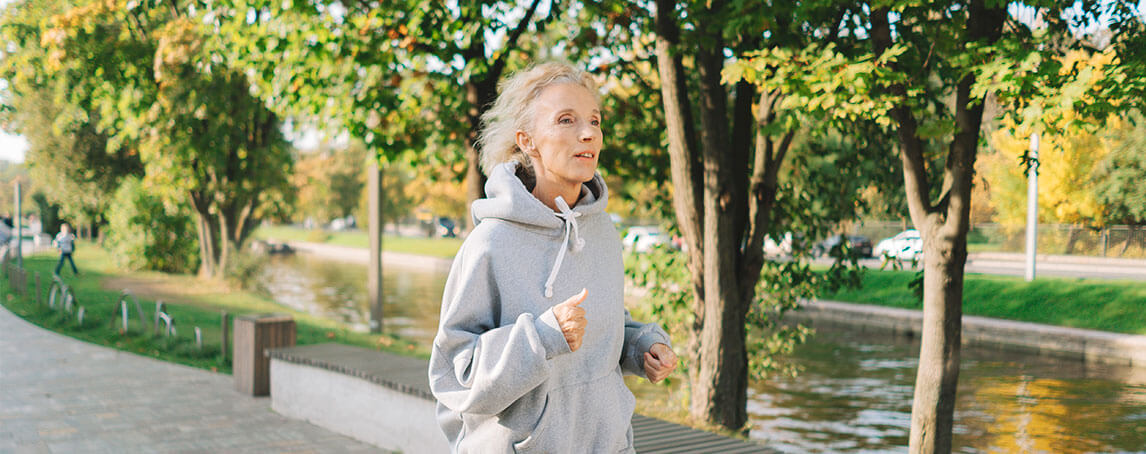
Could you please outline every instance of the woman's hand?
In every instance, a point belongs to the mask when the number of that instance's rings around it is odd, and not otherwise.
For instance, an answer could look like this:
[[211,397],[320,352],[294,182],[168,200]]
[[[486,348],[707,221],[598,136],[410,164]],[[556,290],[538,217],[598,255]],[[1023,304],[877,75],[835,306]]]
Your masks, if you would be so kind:
[[585,318],[585,310],[578,306],[587,298],[587,289],[583,289],[581,292],[571,297],[565,301],[553,307],[554,314],[569,346],[572,351],[577,351],[581,345],[587,322]]
[[656,383],[669,375],[675,368],[677,364],[677,357],[670,347],[662,343],[656,343],[644,355],[644,367],[646,375],[650,382]]

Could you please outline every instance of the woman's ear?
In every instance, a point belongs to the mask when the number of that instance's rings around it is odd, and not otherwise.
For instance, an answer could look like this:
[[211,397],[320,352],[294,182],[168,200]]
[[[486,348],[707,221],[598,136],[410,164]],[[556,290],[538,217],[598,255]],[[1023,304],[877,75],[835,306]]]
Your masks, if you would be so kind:
[[532,138],[526,132],[518,130],[515,135],[515,141],[518,148],[528,156],[535,156],[537,152],[534,146]]

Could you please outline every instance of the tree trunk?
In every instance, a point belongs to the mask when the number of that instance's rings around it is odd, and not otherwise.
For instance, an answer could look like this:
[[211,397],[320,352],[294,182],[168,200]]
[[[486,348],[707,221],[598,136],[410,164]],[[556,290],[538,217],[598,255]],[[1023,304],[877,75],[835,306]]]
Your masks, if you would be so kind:
[[963,273],[966,257],[966,235],[942,235],[939,230],[946,230],[947,226],[938,227],[929,225],[920,227],[924,240],[924,288],[922,342],[913,398],[911,429],[909,444],[911,453],[950,453],[954,411],[961,356],[961,330]]
[[[466,156],[468,161],[466,177],[467,207],[475,200],[485,197],[484,188],[487,178],[481,170],[480,150],[477,145],[477,139],[481,126],[481,117],[489,108],[496,99],[497,93],[496,82],[500,75],[500,71],[496,74],[487,74],[485,78],[472,80],[466,86],[466,98],[471,107],[467,113],[467,119],[469,127],[465,143]],[[472,229],[472,217],[468,216],[464,221],[467,230]]]
[[[745,319],[759,275],[759,266],[754,273],[742,271],[744,254],[741,249],[754,247],[744,238],[748,230],[748,172],[753,120],[751,107],[756,87],[746,83],[737,83],[735,107],[732,112],[733,128],[729,129],[728,92],[720,81],[724,60],[720,28],[715,26],[702,32],[716,43],[697,48],[698,90],[700,134],[695,130],[682,62],[679,29],[674,18],[674,1],[660,0],[657,4],[657,36],[656,49],[666,119],[676,216],[687,245],[694,293],[692,339],[694,366],[690,372],[691,394],[690,413],[692,418],[736,430],[741,429],[747,420],[746,408],[748,377]],[[698,14],[709,14],[723,7],[715,1]]]
[[193,193],[190,196],[192,207],[196,214],[197,225],[201,265],[199,271],[200,277],[214,277],[216,268],[215,251],[215,238],[211,224],[211,221],[206,202]]
[[[699,334],[705,318],[704,303],[705,292],[703,259],[704,241],[701,230],[703,215],[703,174],[698,154],[694,152],[696,145],[696,135],[688,99],[682,59],[675,47],[679,45],[679,33],[671,17],[671,2],[658,1],[656,49],[667,130],[671,177],[673,188],[673,205],[678,227],[683,236],[688,258],[686,263],[691,277],[693,325],[689,329],[690,336],[687,350],[690,364],[699,364],[701,339]],[[699,367],[689,368],[689,383],[700,383]]]
[[1081,230],[1075,225],[1073,224],[1068,227],[1068,241],[1064,252],[1066,255],[1070,255],[1074,254],[1074,250],[1077,243],[1079,234]]
[[217,216],[217,223],[220,227],[217,235],[219,248],[219,252],[216,265],[214,278],[223,278],[228,272],[228,265],[232,257],[235,246],[232,240],[233,220],[231,210],[218,210],[221,212]]
[[[897,125],[908,206],[913,223],[920,232],[924,245],[924,308],[921,352],[914,392],[909,449],[912,453],[950,453],[953,417],[960,362],[963,273],[966,260],[966,241],[969,225],[972,180],[983,113],[983,99],[973,100],[970,95],[975,79],[969,71],[959,81],[955,90],[955,133],[946,157],[942,187],[937,201],[932,202],[923,143],[917,132],[918,124],[907,101],[907,81],[891,84],[890,92],[902,99],[888,112]],[[967,30],[963,40],[965,44],[991,44],[999,38],[1006,15],[1005,4],[987,8],[983,0],[973,0],[967,10]],[[878,8],[871,15],[871,31],[873,50],[879,55],[891,47],[892,41],[888,8]],[[893,62],[889,66],[898,71],[898,64]],[[896,27],[908,27],[901,22]]]
[[1127,251],[1132,243],[1135,236],[1137,225],[1135,224],[1128,225],[1127,239],[1122,245],[1118,254],[1119,257],[1122,257]]

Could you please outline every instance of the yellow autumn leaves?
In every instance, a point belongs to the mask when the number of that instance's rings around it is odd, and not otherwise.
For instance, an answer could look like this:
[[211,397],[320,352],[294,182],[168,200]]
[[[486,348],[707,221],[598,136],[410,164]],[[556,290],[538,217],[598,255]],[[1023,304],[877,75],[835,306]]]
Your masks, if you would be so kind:
[[989,134],[990,150],[985,150],[976,166],[986,184],[990,202],[995,211],[995,220],[1006,227],[1018,228],[1025,224],[1027,197],[1027,175],[1020,158],[1029,150],[1032,131],[1040,134],[1039,165],[1039,222],[1104,226],[1104,207],[1099,203],[1094,189],[1097,183],[1093,173],[1095,167],[1115,145],[1107,132],[1129,127],[1125,119],[1116,117],[1098,126],[1078,117],[1076,105],[1094,102],[1094,89],[1113,62],[1113,54],[1109,52],[1087,55],[1081,52],[1071,52],[1063,60],[1062,74],[1075,74],[1070,84],[1060,90],[1061,95],[1041,105],[1033,104],[1026,111],[1004,116],[996,130]]

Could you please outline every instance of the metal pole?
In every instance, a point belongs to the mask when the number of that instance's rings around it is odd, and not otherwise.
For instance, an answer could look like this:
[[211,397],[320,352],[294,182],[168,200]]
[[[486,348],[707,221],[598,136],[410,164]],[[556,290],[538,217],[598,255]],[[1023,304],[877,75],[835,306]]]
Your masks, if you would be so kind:
[[1030,162],[1028,170],[1028,192],[1026,246],[1026,257],[1025,280],[1029,282],[1035,279],[1035,262],[1037,243],[1038,199],[1038,166],[1039,136],[1036,132],[1030,136]]
[[21,184],[17,180],[15,190],[15,214],[14,219],[16,234],[16,260],[17,266],[22,268],[22,228],[21,215],[22,211],[21,204]]
[[382,191],[383,186],[381,169],[376,157],[371,156],[368,174],[368,206],[369,216],[368,223],[370,252],[367,281],[370,312],[369,327],[371,333],[381,333],[383,328],[383,308],[381,248],[383,228]]

